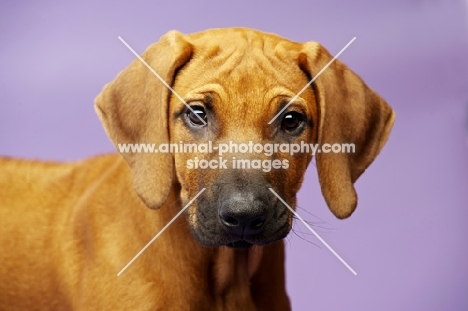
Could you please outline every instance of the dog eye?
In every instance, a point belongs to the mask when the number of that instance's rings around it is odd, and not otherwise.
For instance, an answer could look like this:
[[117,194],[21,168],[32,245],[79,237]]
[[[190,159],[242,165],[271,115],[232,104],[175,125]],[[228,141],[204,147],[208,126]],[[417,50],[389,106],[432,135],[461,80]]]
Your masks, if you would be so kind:
[[[206,124],[207,120],[207,116],[204,108],[200,106],[190,106],[191,109],[187,111],[187,117],[192,126],[202,126]],[[206,122],[204,124],[202,120]]]
[[285,114],[282,120],[281,127],[282,130],[288,133],[293,134],[295,134],[293,132],[301,126],[303,122],[303,117],[301,113],[293,111],[292,111]]

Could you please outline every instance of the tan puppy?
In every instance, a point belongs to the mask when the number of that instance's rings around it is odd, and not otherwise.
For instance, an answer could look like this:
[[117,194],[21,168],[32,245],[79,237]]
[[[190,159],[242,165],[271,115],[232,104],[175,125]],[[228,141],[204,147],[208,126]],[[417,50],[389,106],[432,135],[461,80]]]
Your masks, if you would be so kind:
[[[223,156],[230,161],[233,157],[251,160],[277,160],[288,165],[268,171],[256,168],[196,169],[188,167],[191,160],[217,160],[218,153],[126,153],[102,156],[70,164],[33,162],[5,158],[0,160],[0,310],[290,310],[290,305],[285,290],[283,239],[292,227],[292,214],[267,188],[273,188],[292,208],[312,154],[308,153],[245,154],[232,151]],[[355,210],[357,199],[353,184],[376,157],[387,139],[394,120],[393,110],[338,59],[269,125],[269,121],[333,58],[318,42],[296,43],[274,35],[248,29],[216,29],[190,35],[172,31],[148,48],[141,57],[190,105],[191,109],[175,97],[138,58],[103,90],[96,100],[96,109],[108,135],[116,145],[123,143],[200,143],[212,141],[214,145],[228,142],[272,144],[327,143],[355,143],[355,153],[318,153],[316,160],[322,192],[331,211],[339,218],[346,218]],[[202,188],[206,189],[121,276],[116,275]]]

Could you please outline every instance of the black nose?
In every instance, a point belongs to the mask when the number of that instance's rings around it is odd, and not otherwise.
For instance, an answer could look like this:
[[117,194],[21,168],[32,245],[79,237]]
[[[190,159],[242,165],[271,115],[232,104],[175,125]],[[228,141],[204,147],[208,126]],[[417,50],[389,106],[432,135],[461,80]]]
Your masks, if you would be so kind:
[[222,201],[219,210],[219,215],[220,221],[223,227],[228,233],[236,235],[240,237],[257,234],[261,232],[266,220],[265,212],[266,210],[266,205],[265,201],[258,198],[252,198],[252,195],[238,193]]

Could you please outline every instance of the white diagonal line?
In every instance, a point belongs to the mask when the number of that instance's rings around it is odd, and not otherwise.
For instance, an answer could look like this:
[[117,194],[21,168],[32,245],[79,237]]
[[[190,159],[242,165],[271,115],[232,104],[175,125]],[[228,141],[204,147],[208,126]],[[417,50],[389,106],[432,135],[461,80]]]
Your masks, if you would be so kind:
[[143,247],[134,257],[116,276],[120,276],[137,258],[158,238],[175,220],[177,218],[185,211],[188,207],[206,188],[203,188],[193,199],[188,202],[184,208],[177,213],[170,222],[166,224],[164,228]]
[[118,36],[118,39],[136,56],[153,74],[171,91],[180,101],[186,105],[188,109],[189,109],[202,121],[205,126],[206,122],[199,116],[199,114],[194,111],[185,101],[181,96],[177,94],[173,88],[168,84],[164,80],[156,71],[147,64],[145,60],[128,45],[125,40]]
[[311,81],[307,84],[291,99],[287,105],[280,110],[267,124],[271,124],[277,117],[283,113],[285,109],[295,101],[303,92],[305,90],[319,77],[322,72],[328,68],[328,66],[336,60],[342,52],[344,52],[353,42],[356,38],[357,37],[353,37],[344,48],[343,48],[334,56],[332,60],[327,63],[315,76]]
[[306,226],[323,244],[341,261],[354,275],[357,275],[357,273],[339,256],[322,238],[305,222],[303,218],[290,207],[272,188],[268,188],[288,209]]

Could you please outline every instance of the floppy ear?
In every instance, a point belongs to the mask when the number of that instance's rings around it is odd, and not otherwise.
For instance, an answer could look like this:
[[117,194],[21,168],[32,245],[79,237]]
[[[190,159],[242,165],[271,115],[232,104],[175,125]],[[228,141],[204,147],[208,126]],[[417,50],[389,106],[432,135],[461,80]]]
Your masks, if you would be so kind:
[[[115,80],[105,86],[95,100],[95,109],[104,127],[107,134],[119,151],[118,144],[160,144],[169,142],[168,123],[168,102],[171,94],[168,89],[139,59],[135,59],[129,66],[119,74]],[[171,154],[121,152],[121,154],[130,167],[134,187],[136,192],[145,204],[151,208],[159,208],[165,201],[172,185],[173,171],[173,159]],[[152,69],[168,84],[172,86],[176,71],[189,61],[193,49],[180,32],[172,31],[163,36],[157,43],[151,45],[141,56]]]
[[[379,153],[387,140],[394,121],[395,115],[390,106],[377,94],[366,85],[361,79],[339,60],[335,60],[329,67],[322,72],[312,85],[315,91],[318,103],[319,120],[318,129],[318,142],[322,148],[326,144],[340,144],[347,143],[355,145],[355,153],[326,153],[322,152],[317,154],[316,161],[321,190],[329,208],[337,218],[345,218],[350,216],[357,206],[357,196],[353,185],[359,177],[373,161]],[[332,58],[328,51],[319,44],[314,42],[304,44],[298,60],[302,70],[306,71],[313,78]]]

